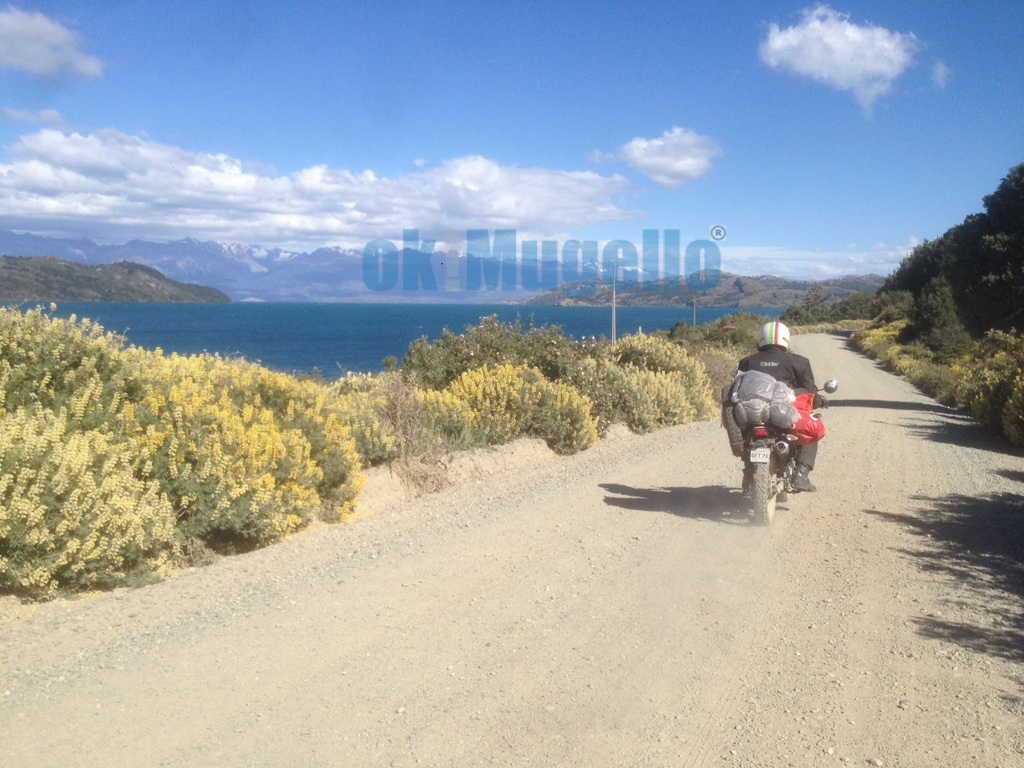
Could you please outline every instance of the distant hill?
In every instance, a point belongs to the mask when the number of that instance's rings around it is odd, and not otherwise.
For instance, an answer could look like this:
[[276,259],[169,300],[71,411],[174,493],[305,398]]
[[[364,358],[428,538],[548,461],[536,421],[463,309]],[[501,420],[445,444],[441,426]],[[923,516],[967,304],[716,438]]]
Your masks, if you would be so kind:
[[[700,292],[678,287],[678,281],[671,288],[660,282],[656,291],[651,284],[628,284],[626,291],[620,283],[615,302],[622,306],[643,306],[688,307],[696,298],[698,306],[724,308],[776,308],[781,309],[800,304],[810,290],[821,291],[828,303],[836,302],[862,291],[873,293],[883,284],[884,278],[878,275],[850,276],[819,281],[799,281],[770,276],[748,277],[723,273],[714,290]],[[564,285],[557,289],[540,294],[528,301],[530,305],[553,306],[609,306],[612,299],[612,288],[607,283],[599,285],[577,283]]]
[[89,266],[49,257],[24,257],[2,256],[0,260],[0,302],[40,301],[214,303],[230,303],[230,297],[215,289],[196,285],[180,283],[169,279],[153,268],[128,262]]

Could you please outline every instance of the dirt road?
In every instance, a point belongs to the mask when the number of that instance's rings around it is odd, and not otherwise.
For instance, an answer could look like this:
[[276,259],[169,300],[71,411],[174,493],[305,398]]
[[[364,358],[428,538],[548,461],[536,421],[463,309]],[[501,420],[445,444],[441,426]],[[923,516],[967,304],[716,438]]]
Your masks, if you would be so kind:
[[540,458],[484,481],[471,482],[341,527],[326,529],[147,588],[21,610],[7,602],[0,614],[0,766],[544,766],[1024,766],[1024,462],[971,422],[941,407],[825,335],[796,339],[820,378],[840,378],[814,478],[821,491],[792,497],[768,529],[750,525],[737,490],[740,471],[717,424],[701,424],[612,440],[570,459]]

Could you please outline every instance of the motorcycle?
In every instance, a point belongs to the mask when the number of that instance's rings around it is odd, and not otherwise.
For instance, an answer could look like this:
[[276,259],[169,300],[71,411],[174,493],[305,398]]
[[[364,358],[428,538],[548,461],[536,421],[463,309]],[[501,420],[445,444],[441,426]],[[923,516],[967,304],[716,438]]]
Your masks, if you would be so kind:
[[[789,429],[782,428],[765,419],[759,419],[760,423],[747,426],[742,432],[742,454],[746,468],[744,480],[744,494],[749,490],[754,520],[761,525],[769,525],[774,519],[777,501],[785,502],[790,494],[796,492],[795,481],[797,473],[798,436]],[[830,380],[819,390],[831,394],[838,390],[838,381]],[[827,407],[827,401],[818,397],[819,407]],[[811,418],[820,419],[820,414],[811,414]]]

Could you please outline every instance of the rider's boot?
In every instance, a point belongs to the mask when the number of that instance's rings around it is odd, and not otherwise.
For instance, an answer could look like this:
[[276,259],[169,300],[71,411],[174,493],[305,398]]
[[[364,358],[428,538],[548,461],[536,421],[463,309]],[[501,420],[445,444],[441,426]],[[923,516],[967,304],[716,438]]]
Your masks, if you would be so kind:
[[809,480],[809,475],[810,467],[805,464],[798,464],[796,474],[794,478],[794,489],[803,492],[813,492],[817,490],[816,486]]

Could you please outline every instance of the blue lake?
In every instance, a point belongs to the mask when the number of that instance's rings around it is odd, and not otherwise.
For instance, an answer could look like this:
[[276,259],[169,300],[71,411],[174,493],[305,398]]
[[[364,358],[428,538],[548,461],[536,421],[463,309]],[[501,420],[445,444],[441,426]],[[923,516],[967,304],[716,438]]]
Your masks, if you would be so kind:
[[[508,323],[520,318],[524,326],[558,325],[569,338],[611,337],[611,309],[606,307],[542,307],[503,305],[248,303],[220,304],[59,303],[56,316],[89,318],[108,330],[125,336],[131,345],[190,355],[206,351],[226,356],[240,356],[279,371],[312,373],[315,369],[331,380],[348,371],[380,372],[386,357],[402,359],[411,342],[421,337],[438,338],[445,329],[458,333],[491,314]],[[618,307],[616,317],[617,335],[670,329],[676,322],[693,322],[693,309]],[[707,323],[739,310],[697,308],[697,323]],[[743,310],[777,318],[782,310]]]

